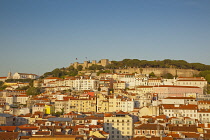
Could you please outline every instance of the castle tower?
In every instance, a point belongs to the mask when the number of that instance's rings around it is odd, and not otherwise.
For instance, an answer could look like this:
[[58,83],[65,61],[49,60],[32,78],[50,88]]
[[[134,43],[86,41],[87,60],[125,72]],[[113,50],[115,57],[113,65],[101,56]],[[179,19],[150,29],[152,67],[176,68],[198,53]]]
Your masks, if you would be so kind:
[[88,67],[88,61],[84,61],[83,69],[84,67],[84,69]]
[[109,64],[109,60],[107,59],[101,59],[101,65],[103,66],[107,66]]
[[96,60],[92,60],[92,63],[93,65],[96,64]]
[[74,62],[74,64],[73,65],[76,70],[78,66],[78,62]]

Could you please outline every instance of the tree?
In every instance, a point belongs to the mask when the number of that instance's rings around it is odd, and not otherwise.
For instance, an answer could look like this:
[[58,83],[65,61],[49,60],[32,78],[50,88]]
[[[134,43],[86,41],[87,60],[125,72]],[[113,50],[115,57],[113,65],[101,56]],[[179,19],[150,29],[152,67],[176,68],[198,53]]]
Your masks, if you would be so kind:
[[101,65],[98,65],[94,64],[87,69],[92,70],[101,70],[105,68]]
[[72,66],[71,66],[67,69],[70,71],[76,69]]
[[102,73],[111,73],[111,71],[109,70],[100,70],[97,72],[97,76],[98,76]]
[[45,78],[51,76],[52,76],[52,72],[47,72],[43,74],[43,78]]
[[210,84],[210,74],[207,74],[205,77],[206,81],[207,79],[208,84]]
[[78,71],[82,71],[83,67],[82,65],[78,65],[77,68]]
[[4,86],[4,81],[2,84],[2,81],[0,81],[1,82],[0,85],[0,90],[4,90],[9,86],[5,85]]
[[59,68],[57,68],[52,71],[53,77],[58,77],[62,76],[62,72],[63,73]]
[[0,87],[2,87],[4,83],[3,81],[0,81]]
[[142,74],[143,73],[143,69],[141,67],[140,69],[140,73]]
[[75,68],[74,70],[69,71],[68,75],[71,76],[75,76],[79,73],[78,72]]
[[24,87],[19,87],[15,90],[26,90],[30,88],[30,86],[22,86]]
[[37,87],[31,87],[29,88],[28,88],[26,92],[28,96],[29,95],[30,95],[34,96],[40,94],[41,94],[41,88]]
[[157,76],[153,73],[155,72],[151,72],[149,75],[150,78],[153,78]]
[[163,78],[169,79],[173,79],[174,77],[171,73],[167,73],[163,75]]

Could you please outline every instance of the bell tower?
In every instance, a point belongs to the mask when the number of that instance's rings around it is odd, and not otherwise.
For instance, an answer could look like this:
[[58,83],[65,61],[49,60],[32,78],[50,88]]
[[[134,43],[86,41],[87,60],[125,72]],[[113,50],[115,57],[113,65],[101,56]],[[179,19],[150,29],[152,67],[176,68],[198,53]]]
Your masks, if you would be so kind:
[[12,74],[10,70],[8,73],[7,79],[12,79]]

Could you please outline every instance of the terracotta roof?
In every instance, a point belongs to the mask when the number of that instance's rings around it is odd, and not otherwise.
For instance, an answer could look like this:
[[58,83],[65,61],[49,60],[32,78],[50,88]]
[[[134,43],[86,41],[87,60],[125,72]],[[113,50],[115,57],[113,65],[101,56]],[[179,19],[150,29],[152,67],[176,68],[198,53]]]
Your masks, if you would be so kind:
[[135,129],[148,130],[158,130],[158,126],[159,128],[159,130],[164,130],[164,126],[157,124],[144,124],[140,125],[134,128]]
[[169,125],[169,131],[177,131],[190,132],[198,132],[197,129],[198,128],[194,125],[187,126],[185,125],[186,126],[181,126]]
[[191,105],[193,104],[185,105],[181,105],[183,104],[176,106],[173,104],[165,104],[161,106],[165,109],[179,109],[192,110],[197,110],[198,106],[197,108],[197,105]]
[[14,131],[17,127],[15,126],[0,126],[0,130],[8,132],[10,132]]
[[61,79],[57,77],[46,77],[48,78],[44,78],[47,79]]
[[200,134],[196,133],[191,133],[187,132],[189,133],[181,133],[186,136],[184,137],[186,138],[199,138],[200,136]]
[[17,127],[21,130],[38,130],[39,128],[35,126],[19,126]]
[[203,138],[206,139],[210,139],[210,133],[206,133],[206,135],[204,132],[203,136],[204,134]]
[[196,99],[193,97],[167,97],[164,99]]
[[130,113],[126,112],[120,111],[115,114],[117,115],[128,115]]
[[204,80],[200,79],[181,79],[176,81],[202,81],[206,82],[206,80],[202,79]]
[[19,135],[19,132],[0,132],[0,140],[11,140],[18,139]]
[[0,77],[0,79],[6,79],[8,77]]
[[158,85],[160,86],[157,85],[153,87],[160,87],[158,88],[165,87],[178,88],[199,88],[201,87],[193,86],[182,86],[168,85]]
[[111,113],[106,113],[105,112],[104,117],[110,117],[114,115]]
[[51,135],[51,131],[39,131],[34,134],[36,135]]

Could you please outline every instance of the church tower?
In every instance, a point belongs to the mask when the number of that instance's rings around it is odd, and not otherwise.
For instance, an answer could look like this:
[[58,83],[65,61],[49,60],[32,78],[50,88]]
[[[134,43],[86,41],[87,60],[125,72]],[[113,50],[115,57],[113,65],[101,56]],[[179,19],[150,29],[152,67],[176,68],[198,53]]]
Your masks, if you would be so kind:
[[12,74],[10,70],[8,73],[7,79],[12,79]]

